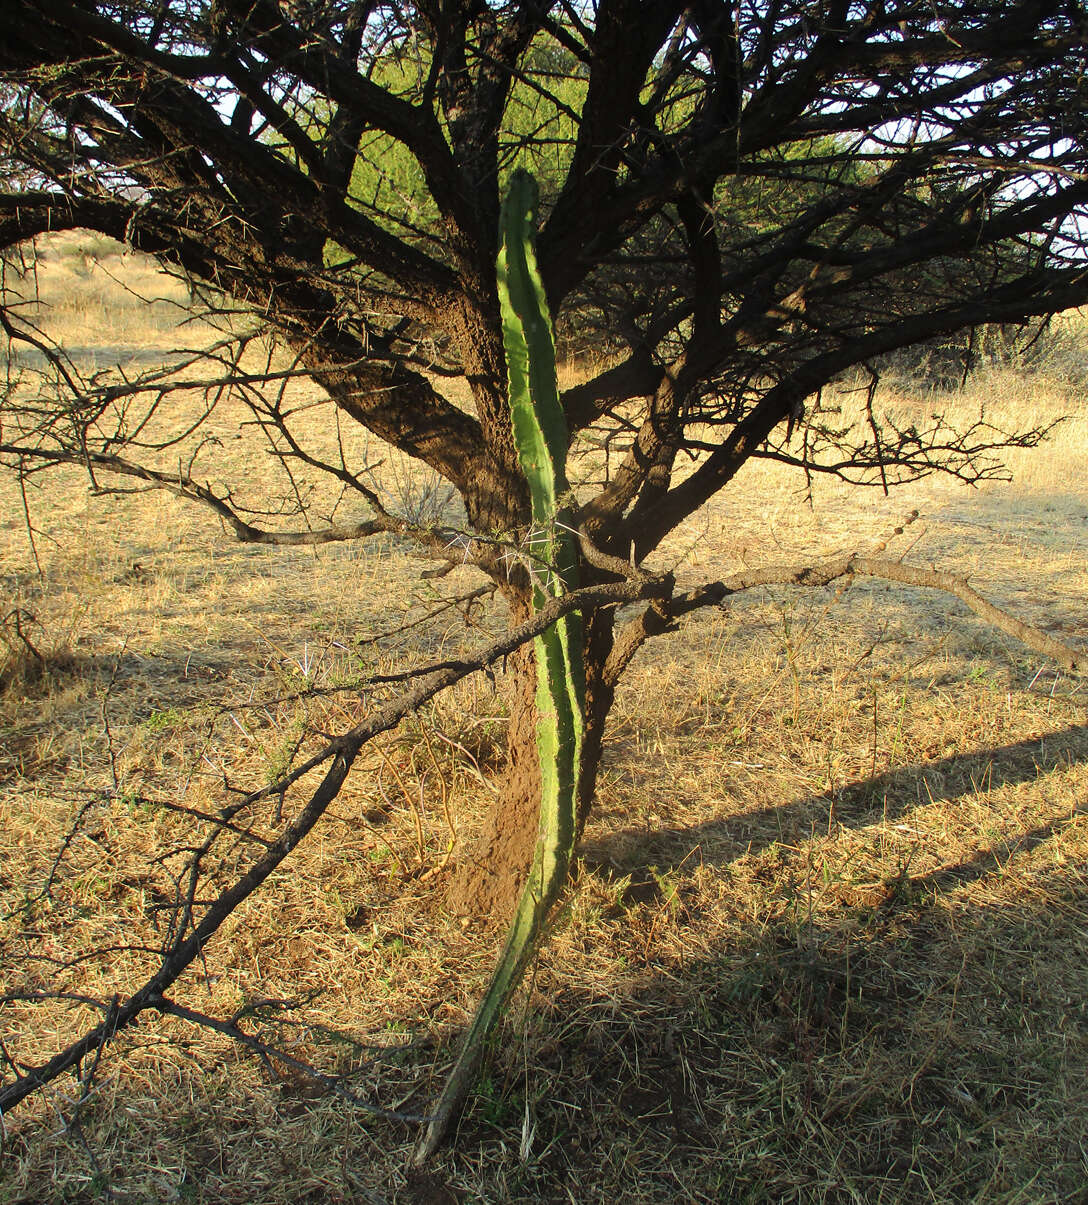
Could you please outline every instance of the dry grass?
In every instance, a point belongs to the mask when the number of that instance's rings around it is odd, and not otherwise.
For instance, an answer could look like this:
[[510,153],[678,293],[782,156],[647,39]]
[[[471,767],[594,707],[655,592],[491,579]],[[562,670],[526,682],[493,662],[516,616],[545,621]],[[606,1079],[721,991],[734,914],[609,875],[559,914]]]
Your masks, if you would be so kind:
[[185,325],[189,295],[183,283],[165,276],[145,257],[123,253],[121,245],[105,237],[81,232],[68,232],[40,241],[34,256],[28,252],[17,256],[4,265],[3,286],[22,300],[18,311],[48,331],[74,359],[107,364],[128,363],[175,346],[178,328]]
[[[985,629],[949,601],[871,582],[820,595],[772,589],[695,620],[645,651],[620,693],[584,860],[566,909],[501,1040],[457,1141],[426,1178],[405,1174],[413,1127],[370,1118],[282,1063],[266,1067],[226,1039],[176,1020],[148,1020],[116,1042],[77,1114],[69,1080],[4,1119],[0,1201],[85,1201],[1068,1202],[1083,1199],[1088,1172],[1088,979],[1083,956],[1088,920],[1088,717],[1084,687]],[[9,621],[0,634],[0,963],[5,991],[49,985],[108,998],[154,964],[177,862],[155,855],[192,837],[192,823],[140,798],[221,807],[225,784],[267,781],[309,728],[341,728],[364,706],[355,693],[290,697],[474,641],[475,634],[450,615],[376,647],[358,642],[424,609],[430,589],[395,541],[312,551],[239,548],[207,518],[157,494],[92,499],[74,472],[40,479],[30,499],[42,578],[28,549],[21,497],[8,478],[0,479],[0,581],[36,658]],[[328,821],[229,926],[178,988],[178,999],[221,1016],[250,1005],[249,1025],[292,1054],[347,1077],[352,1092],[391,1108],[425,1110],[492,960],[496,938],[443,915],[430,870],[473,828],[493,786],[503,722],[498,698],[484,681],[465,685],[398,731],[360,765]],[[981,400],[1014,423],[1071,413],[1044,452],[1014,457],[1015,482],[972,492],[934,478],[886,498],[822,482],[810,509],[781,468],[753,464],[732,493],[678,536],[668,554],[692,583],[761,560],[867,545],[917,506],[922,516],[892,549],[969,574],[978,588],[1079,644],[1088,639],[1088,411],[1064,387],[1007,376],[984,379],[950,404],[969,416]],[[3,1010],[0,1038],[28,1061],[45,1057],[92,1019],[85,1006],[45,1001]],[[275,487],[275,461],[241,462],[241,443],[223,442],[257,489]],[[80,821],[45,897],[55,853]],[[477,584],[466,570],[442,584],[450,592]],[[392,490],[406,470],[390,461]]]

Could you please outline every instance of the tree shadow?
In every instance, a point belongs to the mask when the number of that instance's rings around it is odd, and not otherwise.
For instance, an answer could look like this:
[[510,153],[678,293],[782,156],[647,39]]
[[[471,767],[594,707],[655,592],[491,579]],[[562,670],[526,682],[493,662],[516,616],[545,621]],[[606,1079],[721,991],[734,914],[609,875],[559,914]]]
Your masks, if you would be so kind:
[[9,702],[9,725],[0,725],[0,783],[65,770],[75,753],[62,742],[42,740],[53,732],[80,729],[91,715],[100,717],[105,709],[124,719],[118,722],[128,726],[155,721],[156,714],[173,723],[178,714],[214,699],[238,673],[237,661],[226,651],[201,651],[179,655],[141,654],[128,650],[117,653],[91,653],[64,647],[45,651],[39,659],[28,659],[27,669],[17,674],[0,672],[0,704]]
[[[292,1199],[328,1202],[584,1201],[913,1202],[1076,1201],[1085,1181],[1083,1084],[1088,1078],[1088,994],[1081,948],[1088,917],[1085,867],[1057,856],[1068,814],[981,847],[951,865],[891,881],[877,900],[829,896],[811,914],[717,911],[704,893],[679,891],[674,899],[628,897],[585,932],[594,949],[580,960],[561,936],[549,947],[533,975],[528,1009],[512,1011],[455,1142],[422,1177],[405,1174],[414,1127],[366,1118],[309,1081],[231,1086],[238,1060],[142,1097],[140,1129],[122,1134],[108,1108],[88,1107],[84,1128],[101,1170],[97,1187],[67,1192],[70,1200],[140,1199],[142,1168],[154,1148],[165,1200],[289,1200],[270,1177],[314,1187]],[[780,839],[782,811],[804,830],[806,810],[835,802],[840,823],[855,827],[904,812],[921,798],[960,799],[988,769],[992,786],[1032,781],[1040,761],[1086,764],[1088,725],[1075,725],[1036,740],[895,770],[828,794],[671,834],[675,868],[687,843],[713,830],[716,863]],[[427,1107],[447,1066],[455,1029],[435,1052],[435,1022],[405,1013],[402,1047],[368,1070],[348,1073],[352,1089],[413,1110]],[[322,1062],[335,1067],[338,1045],[309,1028]],[[606,973],[594,972],[597,951],[605,951]],[[28,1136],[11,1149],[30,1159]],[[60,1199],[41,1191],[11,1200]]]
[[807,839],[816,831],[830,831],[834,826],[856,829],[882,821],[895,821],[922,804],[953,802],[977,792],[1032,782],[1045,772],[1043,765],[1088,765],[1088,724],[1075,724],[1040,737],[902,767],[849,783],[841,788],[781,804],[684,827],[624,828],[586,841],[582,850],[583,868],[612,879],[630,876],[632,899],[644,901],[658,894],[657,875],[674,872],[686,864],[721,866],[744,854],[757,853],[773,844]]
[[[627,995],[609,986],[539,984],[527,1049],[501,1059],[507,1079],[491,1083],[461,1135],[465,1157],[450,1160],[454,1168],[487,1151],[513,1200],[603,1199],[790,1201],[1081,1201],[1088,1163],[1083,1152],[1088,998],[1079,947],[1088,908],[1082,877],[1055,869],[1025,877],[1023,900],[981,906],[963,903],[957,891],[967,883],[1005,875],[1007,866],[1053,838],[1064,825],[1057,821],[1021,834],[1012,848],[988,848],[960,864],[902,881],[895,895],[879,905],[847,910],[800,927],[788,922],[753,927],[742,941],[721,941],[706,957],[647,964],[641,983]],[[521,1115],[531,1116],[539,1160],[517,1161],[515,1131]],[[480,1124],[480,1107],[496,1112],[496,1096],[507,1112],[491,1125]],[[643,928],[652,909],[633,907],[624,924]]]

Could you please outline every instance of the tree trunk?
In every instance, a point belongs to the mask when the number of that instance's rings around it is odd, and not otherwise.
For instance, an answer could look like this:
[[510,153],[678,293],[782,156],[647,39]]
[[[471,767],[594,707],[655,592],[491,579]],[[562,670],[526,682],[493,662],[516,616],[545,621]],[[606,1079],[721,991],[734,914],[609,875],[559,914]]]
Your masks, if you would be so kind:
[[[507,659],[507,684],[510,710],[506,764],[504,768],[502,790],[485,819],[483,829],[453,871],[447,892],[447,904],[456,915],[487,917],[502,925],[513,915],[530,866],[538,834],[540,771],[536,742],[536,674],[532,646],[527,644]],[[591,808],[601,756],[604,728],[615,689],[604,680],[603,669],[613,642],[613,617],[610,611],[598,611],[587,621],[584,644],[586,675],[586,709],[578,793],[577,831],[579,838]]]
[[535,735],[536,712],[535,703],[536,675],[532,645],[524,645],[507,658],[507,684],[509,715],[506,759],[501,790],[485,819],[483,830],[465,852],[454,870],[447,893],[448,906],[456,915],[489,916],[502,923],[512,916],[530,864],[536,839],[539,809],[540,774]]

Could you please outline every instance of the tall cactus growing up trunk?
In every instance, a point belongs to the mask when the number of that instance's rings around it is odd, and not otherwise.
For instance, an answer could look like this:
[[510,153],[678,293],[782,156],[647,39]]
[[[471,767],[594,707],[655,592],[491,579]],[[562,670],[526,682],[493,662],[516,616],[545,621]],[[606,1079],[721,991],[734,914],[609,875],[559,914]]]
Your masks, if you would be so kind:
[[[534,642],[537,679],[537,744],[541,774],[540,822],[533,863],[496,968],[467,1033],[460,1055],[446,1082],[432,1120],[415,1150],[415,1163],[423,1163],[442,1142],[472,1085],[486,1042],[524,970],[546,918],[565,882],[574,844],[576,818],[575,800],[582,738],[585,685],[580,617],[574,612],[547,629]],[[530,546],[534,609],[577,586],[577,547],[571,531],[562,521],[568,434],[558,395],[553,331],[532,243],[538,189],[528,172],[515,172],[503,207],[497,271],[513,428],[519,459],[530,488],[532,519]]]

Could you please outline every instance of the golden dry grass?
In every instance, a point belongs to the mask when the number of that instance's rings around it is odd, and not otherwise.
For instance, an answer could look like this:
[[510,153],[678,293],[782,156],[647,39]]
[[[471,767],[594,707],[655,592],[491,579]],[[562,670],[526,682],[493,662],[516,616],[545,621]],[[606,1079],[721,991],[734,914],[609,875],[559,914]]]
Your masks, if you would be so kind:
[[[645,649],[621,690],[606,750],[599,800],[567,906],[502,1036],[454,1147],[423,1178],[406,1173],[412,1126],[370,1118],[282,1063],[268,1067],[218,1034],[150,1016],[113,1046],[74,1125],[71,1080],[4,1118],[0,1201],[83,1201],[1066,1202],[1082,1199],[1088,1175],[1088,971],[1088,714],[1084,686],[983,627],[954,602],[898,587],[860,581],[844,591],[753,593]],[[423,611],[434,592],[394,539],[311,551],[239,547],[207,517],[157,493],[93,499],[76,472],[39,477],[30,499],[42,578],[29,551],[19,490],[0,477],[0,582],[43,663],[6,626],[7,685],[0,699],[0,952],[4,991],[49,985],[108,998],[152,966],[171,897],[170,867],[156,853],[191,837],[191,823],[139,798],[221,807],[225,784],[269,780],[308,728],[339,729],[366,704],[350,691],[300,701],[296,692],[471,644],[479,636],[450,613],[379,647],[358,642]],[[364,757],[326,823],[236,916],[177,990],[178,1000],[222,1016],[247,1006],[253,1031],[346,1080],[357,1096],[409,1111],[425,1111],[489,968],[498,936],[443,915],[430,871],[473,829],[495,783],[503,722],[499,697],[482,681],[441,699]],[[891,549],[969,575],[977,588],[1083,648],[1088,634],[1088,410],[1069,388],[1005,375],[981,379],[947,403],[969,417],[981,402],[1014,424],[1070,414],[1044,451],[1013,456],[1014,483],[971,491],[935,478],[884,497],[820,482],[811,508],[782,468],[755,464],[666,554],[692,584],[756,562],[871,545],[916,507],[922,516]],[[22,1059],[42,1059],[93,1019],[86,1007],[52,1000],[3,1010],[0,1036]],[[224,407],[219,454],[258,490],[275,489],[277,462],[243,455]],[[36,899],[77,816],[82,822],[46,897]],[[148,351],[170,347],[171,330],[131,335]],[[440,584],[449,593],[478,584],[465,570]],[[408,470],[391,459],[383,470],[394,491]],[[329,438],[315,409],[313,440]]]

